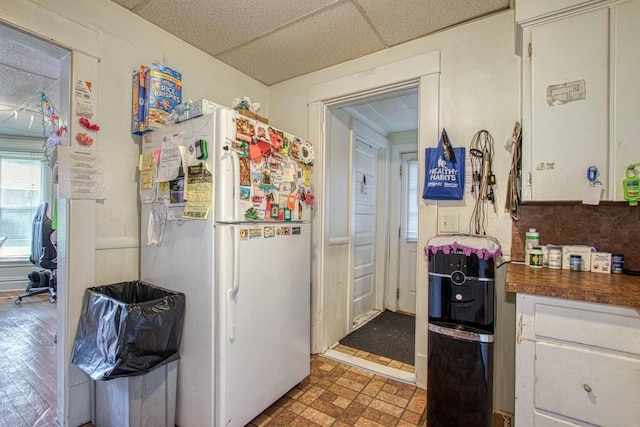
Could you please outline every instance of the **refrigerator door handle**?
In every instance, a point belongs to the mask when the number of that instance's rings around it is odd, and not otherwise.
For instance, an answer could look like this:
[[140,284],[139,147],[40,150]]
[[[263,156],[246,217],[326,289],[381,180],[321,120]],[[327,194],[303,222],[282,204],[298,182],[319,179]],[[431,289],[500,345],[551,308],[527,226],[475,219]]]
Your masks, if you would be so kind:
[[240,285],[239,276],[240,272],[239,241],[239,236],[237,226],[231,224],[230,228],[232,233],[233,257],[233,265],[232,286],[229,292],[229,301],[228,299],[229,315],[228,321],[229,329],[229,340],[234,341],[236,337],[236,301]]
[[233,150],[229,150],[230,155],[231,155],[233,179],[233,216],[232,220],[234,221],[238,220],[238,213],[240,210],[239,203],[240,205],[240,199],[239,195],[240,187],[239,159],[238,154]]
[[[223,147],[224,152],[220,158],[220,163],[218,166],[220,168],[219,178],[225,177],[225,179],[220,179],[221,187],[217,188],[224,203],[219,204],[217,208],[216,221],[223,222],[229,222],[236,221],[238,213],[240,210],[240,195],[239,197],[240,188],[239,155],[233,147],[234,141],[227,138],[226,143]],[[226,178],[227,173],[222,167],[225,161],[231,161],[231,194],[227,195],[228,187],[228,179]],[[231,200],[231,205],[232,213],[228,212],[227,200]],[[231,216],[229,219],[229,213]]]

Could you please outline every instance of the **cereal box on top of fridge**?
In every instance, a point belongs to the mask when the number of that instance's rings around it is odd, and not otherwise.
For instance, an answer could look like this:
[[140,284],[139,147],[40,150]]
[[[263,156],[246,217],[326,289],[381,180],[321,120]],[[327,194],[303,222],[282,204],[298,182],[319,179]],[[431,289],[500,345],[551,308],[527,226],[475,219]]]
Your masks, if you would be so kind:
[[143,65],[138,70],[133,71],[132,82],[132,133],[138,135],[149,131],[145,113],[146,107],[146,89],[147,67]]
[[148,120],[149,129],[156,129],[166,126],[168,117],[172,113],[174,108],[182,102],[182,88],[181,73],[169,68],[156,63],[152,63],[147,72],[147,92],[146,113]]

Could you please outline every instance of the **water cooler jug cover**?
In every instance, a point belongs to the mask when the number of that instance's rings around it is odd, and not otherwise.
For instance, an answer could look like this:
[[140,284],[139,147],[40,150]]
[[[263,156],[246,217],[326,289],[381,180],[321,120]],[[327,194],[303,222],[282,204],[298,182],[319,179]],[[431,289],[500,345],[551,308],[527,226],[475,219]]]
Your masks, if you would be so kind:
[[425,255],[429,260],[430,255],[441,251],[446,254],[460,250],[464,251],[465,255],[470,256],[473,252],[481,259],[488,260],[492,258],[495,260],[502,255],[501,247],[497,239],[487,236],[480,236],[464,234],[453,234],[449,235],[438,235],[430,239],[424,249]]

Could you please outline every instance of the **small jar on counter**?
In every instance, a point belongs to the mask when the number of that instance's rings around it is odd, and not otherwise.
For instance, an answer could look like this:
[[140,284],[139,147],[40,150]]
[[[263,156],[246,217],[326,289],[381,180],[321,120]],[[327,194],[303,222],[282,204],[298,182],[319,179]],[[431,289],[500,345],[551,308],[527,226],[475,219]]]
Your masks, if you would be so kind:
[[550,248],[549,249],[549,258],[548,267],[552,269],[561,269],[562,267],[562,249],[558,247],[552,247]]
[[582,271],[583,263],[582,257],[579,255],[570,255],[570,270],[573,271]]
[[612,264],[611,273],[619,274],[623,273],[624,259],[624,254],[615,253],[613,254],[612,255]]
[[529,258],[528,263],[530,267],[538,268],[542,268],[543,266],[543,254],[542,250],[540,246],[534,246],[529,253]]

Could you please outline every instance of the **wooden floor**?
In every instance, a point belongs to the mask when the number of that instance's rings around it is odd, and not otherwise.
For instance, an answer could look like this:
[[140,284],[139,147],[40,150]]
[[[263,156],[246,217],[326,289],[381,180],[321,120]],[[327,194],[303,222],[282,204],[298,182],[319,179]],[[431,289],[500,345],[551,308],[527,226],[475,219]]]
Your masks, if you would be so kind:
[[[253,421],[250,426],[332,426],[337,427],[360,426],[409,426],[424,425],[424,411],[426,400],[424,390],[319,356],[314,354],[311,365],[311,375]],[[55,427],[56,397],[56,345],[54,341],[56,326],[56,305],[49,302],[47,293],[24,299],[20,305],[13,304],[17,293],[0,293],[0,427]]]
[[14,304],[15,296],[19,293],[0,293],[0,426],[20,427],[55,426],[56,398],[56,345],[54,341],[56,326],[56,304],[51,304],[47,293],[23,299],[21,304]]

